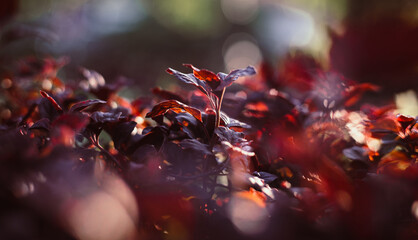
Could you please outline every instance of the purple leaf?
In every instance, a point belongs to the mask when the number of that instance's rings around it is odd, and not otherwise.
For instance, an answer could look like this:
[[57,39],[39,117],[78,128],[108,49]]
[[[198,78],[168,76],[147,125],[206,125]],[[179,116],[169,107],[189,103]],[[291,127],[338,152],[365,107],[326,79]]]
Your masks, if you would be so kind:
[[96,99],[92,99],[94,100],[89,100],[78,102],[71,106],[70,111],[71,112],[77,111],[81,111],[86,108],[93,105],[100,104],[104,104],[107,102],[102,100]]

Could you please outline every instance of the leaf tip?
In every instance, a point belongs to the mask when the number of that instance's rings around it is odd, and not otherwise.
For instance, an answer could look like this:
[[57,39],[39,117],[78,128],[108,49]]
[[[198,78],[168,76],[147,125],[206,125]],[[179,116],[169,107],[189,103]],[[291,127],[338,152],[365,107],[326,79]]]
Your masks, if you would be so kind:
[[167,68],[166,71],[168,73],[172,75],[174,74],[172,73],[174,73],[172,68]]
[[42,97],[47,98],[49,96],[45,91],[41,90],[40,89],[40,93]]

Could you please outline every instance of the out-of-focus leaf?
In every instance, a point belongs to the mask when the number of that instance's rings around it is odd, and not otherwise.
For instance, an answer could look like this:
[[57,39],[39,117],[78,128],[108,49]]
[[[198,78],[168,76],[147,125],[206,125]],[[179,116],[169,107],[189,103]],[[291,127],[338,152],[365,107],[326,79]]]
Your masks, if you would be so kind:
[[133,130],[137,124],[134,120],[129,122],[123,122],[110,125],[105,127],[106,132],[110,135],[114,143],[116,149],[121,150],[121,149],[125,150],[127,148],[127,144]]
[[168,134],[168,132],[167,128],[158,126],[154,127],[149,131],[145,134],[140,136],[138,139],[134,140],[132,144],[128,147],[127,152],[128,154],[132,154],[138,148],[146,144],[153,145],[159,151],[164,142]]
[[51,126],[50,125],[50,120],[47,118],[43,118],[37,121],[29,128],[30,130],[35,129],[39,129],[47,131],[49,131]]
[[269,113],[269,108],[266,103],[265,103],[261,101],[257,101],[255,102],[250,102],[246,104],[243,111],[243,115],[247,117],[262,118],[266,117]]
[[148,118],[153,118],[158,116],[163,115],[169,110],[171,110],[178,113],[181,112],[187,112],[189,113],[201,122],[202,122],[201,112],[197,109],[184,104],[179,102],[175,100],[169,100],[160,103],[156,105],[152,108],[151,112],[147,113],[146,116]]
[[279,70],[278,82],[274,82],[270,80],[275,85],[283,85],[288,87],[292,87],[300,91],[305,92],[311,90],[314,86],[314,77],[312,71],[320,68],[320,64],[312,57],[308,55],[298,52],[292,55],[288,54],[283,61],[282,67]]
[[38,105],[38,110],[41,118],[47,118],[51,120],[52,120],[59,116],[62,112],[56,109],[53,105],[53,103],[46,98],[41,98]]
[[96,111],[98,112],[95,112],[90,116],[93,121],[98,123],[113,122],[117,122],[121,118],[122,112],[115,113],[111,112],[102,112]]
[[127,84],[127,79],[123,78],[118,78],[116,82],[110,83],[106,83],[106,82],[103,76],[99,73],[93,70],[90,70],[85,68],[81,68],[80,70],[85,82],[84,86],[85,90],[90,92],[94,94],[96,97],[102,100],[106,101],[118,91],[119,89]]
[[416,163],[414,163],[415,159],[410,159],[405,153],[395,149],[391,152],[383,157],[379,162],[377,172],[380,173],[392,175],[400,177],[411,177],[416,179],[418,175],[418,167]]
[[250,190],[248,191],[243,191],[235,193],[235,197],[238,197],[244,199],[249,200],[256,204],[260,207],[266,207],[266,203],[267,197],[261,192],[254,190],[256,189],[250,188]]
[[369,122],[367,125],[368,130],[372,133],[372,137],[375,138],[381,138],[385,136],[386,135],[395,135],[398,131],[398,127],[396,123],[393,119],[387,118],[384,118]]
[[252,174],[264,180],[265,183],[269,184],[273,182],[278,179],[278,176],[275,175],[270,173],[261,171],[259,172],[256,171]]
[[187,101],[181,96],[177,94],[170,91],[165,90],[158,87],[156,87],[152,89],[152,93],[155,95],[160,97],[166,100],[176,100],[183,103],[187,104]]
[[95,71],[84,68],[81,68],[80,71],[87,81],[90,89],[97,89],[100,87],[105,85],[105,81],[103,76],[99,73]]
[[[18,24],[18,25],[6,30],[6,31],[2,33],[1,41],[5,44],[10,44],[14,42],[28,38],[38,38],[43,40],[43,41],[52,43],[57,41],[59,36],[52,31],[46,28],[42,28],[38,26],[36,27],[32,25]],[[5,0],[11,2],[16,2],[16,5],[18,1],[12,0]],[[1,23],[1,11],[3,8],[0,11],[0,25]]]
[[412,117],[408,116],[403,116],[405,115],[398,114],[396,119],[397,121],[398,122],[399,122],[401,126],[403,131],[405,131],[405,129],[413,123],[416,122],[416,119]]
[[89,123],[88,116],[85,115],[80,113],[66,113],[61,115],[56,119],[52,122],[52,127],[60,126],[64,126],[68,127],[74,131],[79,131],[82,129]]
[[371,120],[376,120],[383,117],[388,111],[395,109],[396,106],[393,104],[388,105],[381,107],[376,107],[368,104],[364,104],[361,108],[362,111],[367,114],[368,118]]
[[57,111],[61,112],[63,111],[60,105],[56,102],[54,98],[53,98],[47,93],[46,92],[41,90],[40,92],[41,96],[45,98],[49,101],[50,101],[52,105]]
[[344,155],[348,158],[352,160],[357,160],[366,161],[368,160],[367,153],[366,149],[363,148],[359,146],[355,146],[353,147],[344,149],[343,152]]
[[368,83],[363,83],[359,84],[355,84],[355,85],[348,88],[345,92],[345,100],[344,105],[347,107],[349,107],[353,105],[358,102],[358,101],[365,92],[370,91],[378,91],[380,88],[376,85]]
[[98,99],[94,99],[92,100],[87,100],[79,102],[76,103],[72,105],[69,111],[72,112],[78,111],[82,111],[84,109],[93,105],[100,104],[104,104],[107,102]]
[[284,166],[282,167],[277,169],[276,171],[281,177],[286,179],[287,178],[291,178],[295,175],[294,174],[290,168],[286,166]]

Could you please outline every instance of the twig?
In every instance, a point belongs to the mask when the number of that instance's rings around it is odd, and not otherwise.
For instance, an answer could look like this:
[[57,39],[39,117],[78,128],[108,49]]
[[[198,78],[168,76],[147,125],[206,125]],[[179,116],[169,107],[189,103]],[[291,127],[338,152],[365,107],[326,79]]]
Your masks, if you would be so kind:
[[215,129],[219,127],[221,118],[221,114],[220,113],[221,107],[223,100],[224,95],[226,88],[224,87],[221,94],[220,98],[219,98],[216,110],[216,118]]
[[103,154],[108,158],[114,162],[119,168],[123,168],[122,167],[118,160],[111,154],[105,149],[101,146],[98,140],[98,136],[97,139],[93,138],[93,136],[90,136],[90,140],[92,141],[93,145],[95,145],[101,152]]

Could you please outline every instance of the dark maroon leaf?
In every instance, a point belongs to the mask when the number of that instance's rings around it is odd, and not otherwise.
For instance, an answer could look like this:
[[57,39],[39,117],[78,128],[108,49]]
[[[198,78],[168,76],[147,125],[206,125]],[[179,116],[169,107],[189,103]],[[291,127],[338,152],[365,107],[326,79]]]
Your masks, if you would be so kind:
[[150,131],[143,135],[137,137],[139,138],[132,141],[134,142],[128,147],[127,152],[129,154],[131,154],[136,151],[136,149],[142,146],[147,144],[152,145],[159,151],[164,142],[168,134],[168,130],[164,127],[157,126],[157,127],[152,128]]
[[115,113],[111,112],[95,112],[90,116],[93,121],[98,123],[115,122],[119,121],[121,118],[122,112]]
[[128,143],[131,136],[131,134],[133,130],[137,124],[134,120],[129,122],[123,122],[115,124],[110,125],[105,127],[105,131],[110,135],[114,143],[116,149],[120,150],[124,150],[128,147]]
[[187,103],[187,101],[181,96],[177,94],[170,91],[164,90],[158,87],[154,88],[153,87],[152,92],[153,94],[162,98],[166,100],[176,100],[182,103],[188,104]]
[[204,144],[195,139],[183,139],[179,144],[179,145],[182,149],[189,150],[197,151],[208,155],[212,154],[208,145],[206,144]]
[[44,98],[41,98],[38,105],[38,110],[41,118],[47,118],[51,120],[52,120],[59,116],[62,112],[56,109],[53,105],[48,99]]
[[93,105],[101,104],[105,104],[107,102],[98,99],[94,99],[92,100],[87,100],[79,102],[76,103],[72,105],[69,111],[72,112],[78,111],[82,111],[84,109]]
[[50,129],[50,120],[47,118],[43,118],[41,119],[36,122],[29,128],[30,130],[35,129],[39,129],[47,131],[51,130]]
[[79,131],[85,127],[89,122],[88,116],[80,113],[66,113],[61,115],[52,122],[52,126],[54,127],[61,126],[65,126],[70,128],[74,131]]
[[132,155],[132,160],[136,163],[145,163],[149,161],[152,161],[157,155],[158,157],[158,152],[154,146],[150,144],[146,144],[139,146],[134,152]]
[[349,148],[343,150],[343,154],[348,158],[352,160],[355,160],[368,161],[368,155],[367,150],[362,147],[356,146]]
[[[170,114],[170,112],[166,114],[167,119],[168,119],[173,123],[171,127],[170,128],[170,135],[172,135],[174,139],[192,138],[202,138],[209,137],[205,135],[204,129],[204,125],[198,120],[191,115],[187,113],[174,113]],[[183,132],[184,134],[182,134],[178,132]],[[188,136],[184,136],[185,133]]]

